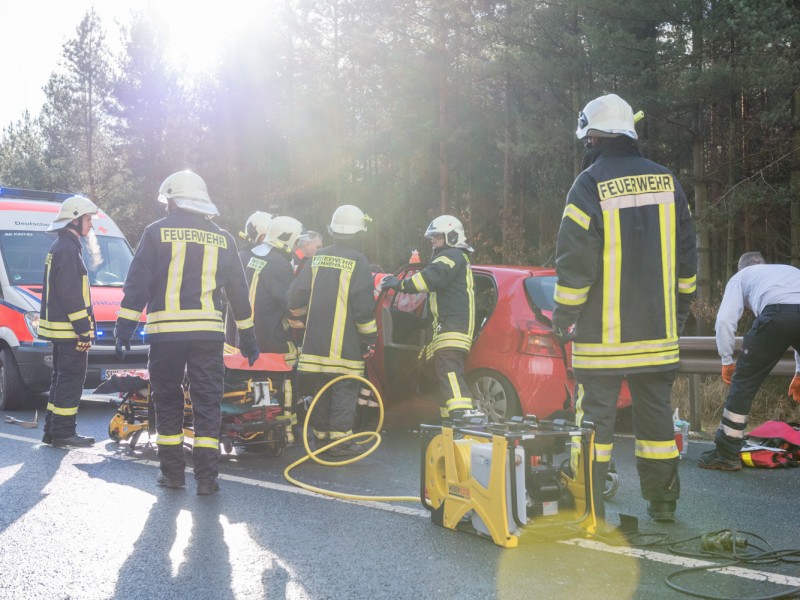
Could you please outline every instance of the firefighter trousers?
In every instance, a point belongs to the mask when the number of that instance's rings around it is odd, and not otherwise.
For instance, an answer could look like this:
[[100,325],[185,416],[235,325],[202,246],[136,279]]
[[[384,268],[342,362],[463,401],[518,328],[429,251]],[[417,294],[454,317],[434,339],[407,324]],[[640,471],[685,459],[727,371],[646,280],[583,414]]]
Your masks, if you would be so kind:
[[221,406],[224,373],[222,341],[153,341],[150,345],[148,366],[153,400],[155,405],[158,454],[162,472],[168,477],[175,480],[183,480],[186,461],[183,446],[183,431],[185,410],[184,379],[188,380],[194,438],[192,455],[195,478],[199,481],[215,480],[218,474],[219,450],[219,437],[221,429]]
[[464,376],[464,363],[469,353],[461,349],[451,348],[442,348],[434,352],[432,358],[434,371],[440,390],[440,407],[442,417],[448,417],[453,410],[472,410],[472,401],[469,387]]
[[[677,500],[680,494],[678,467],[679,456],[675,439],[671,405],[671,391],[677,370],[668,370],[648,373],[628,373],[627,378],[633,402],[633,418],[636,460],[642,498],[651,501],[668,501]],[[596,513],[604,519],[603,489],[611,458],[618,396],[624,375],[588,373],[584,370],[575,370],[579,386],[576,407],[576,418],[578,423],[591,422],[595,427],[595,455],[592,478]]]
[[738,357],[729,392],[725,401],[723,416],[715,437],[716,446],[723,454],[738,456],[743,443],[743,438],[753,400],[761,385],[789,347],[800,349],[800,305],[780,304],[766,306],[743,338],[743,350]]
[[[336,440],[353,433],[356,405],[361,382],[354,379],[345,379],[330,386],[318,401],[314,407],[309,425],[313,430],[315,438],[319,440]],[[315,396],[323,386],[341,374],[315,373],[306,373],[300,372],[303,388],[309,395]]]
[[53,370],[44,428],[44,433],[57,438],[67,438],[73,436],[76,432],[76,422],[78,409],[85,381],[88,364],[88,352],[81,352],[75,349],[76,340],[71,340],[64,342],[53,342]]

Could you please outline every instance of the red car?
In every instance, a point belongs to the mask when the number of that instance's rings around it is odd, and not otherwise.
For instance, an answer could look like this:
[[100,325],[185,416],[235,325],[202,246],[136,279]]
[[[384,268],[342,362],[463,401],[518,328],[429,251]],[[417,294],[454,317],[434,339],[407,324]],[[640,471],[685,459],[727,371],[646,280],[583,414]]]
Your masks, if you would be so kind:
[[[560,346],[552,332],[551,317],[554,305],[553,294],[556,278],[554,269],[534,267],[473,265],[476,317],[475,338],[466,367],[466,374],[476,406],[486,412],[492,420],[524,414],[545,418],[566,409],[571,409],[575,383]],[[439,417],[436,383],[421,377],[419,354],[426,338],[426,329],[429,325],[427,295],[402,294],[389,291],[379,295],[376,310],[378,341],[375,354],[368,364],[369,377],[383,397],[388,423],[395,427],[422,422],[436,422]],[[630,396],[626,386],[622,387],[618,407],[630,406]],[[410,277],[421,265],[409,265],[396,274],[399,278]]]

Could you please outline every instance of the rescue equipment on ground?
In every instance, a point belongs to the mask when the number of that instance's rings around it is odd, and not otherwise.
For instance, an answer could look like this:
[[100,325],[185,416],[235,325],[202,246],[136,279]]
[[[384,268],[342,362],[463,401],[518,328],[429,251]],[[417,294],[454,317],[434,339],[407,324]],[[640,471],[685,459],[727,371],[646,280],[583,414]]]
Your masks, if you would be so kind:
[[750,467],[773,468],[797,467],[800,462],[800,424],[777,421],[768,421],[755,428],[745,436],[745,443],[741,449],[740,456],[743,465]]
[[[219,439],[221,447],[229,454],[236,448],[267,452],[275,457],[281,455],[287,444],[286,430],[281,390],[273,386],[273,379],[263,373],[277,374],[292,371],[281,354],[262,354],[253,366],[249,367],[247,359],[239,354],[226,354],[224,391],[221,405],[222,421]],[[96,393],[120,392],[117,411],[109,423],[109,437],[116,442],[127,441],[131,449],[135,448],[143,432],[155,435],[155,413],[150,393],[149,378],[147,370],[138,370],[122,375],[114,375],[97,388]],[[185,393],[184,422],[184,437],[193,440],[193,416],[190,396],[187,389]]]
[[[580,427],[562,420],[538,421],[534,416],[518,417],[499,423],[484,424],[482,416],[475,420],[469,411],[452,425],[422,425],[420,501],[431,513],[432,522],[443,527],[490,536],[496,544],[505,548],[516,548],[523,533],[541,531],[550,536],[565,533],[572,535],[579,529],[591,535],[597,531],[597,520],[592,499],[591,467],[594,450],[594,429],[587,423]],[[574,474],[556,463],[556,455],[569,453],[572,444],[580,445],[580,458]]]

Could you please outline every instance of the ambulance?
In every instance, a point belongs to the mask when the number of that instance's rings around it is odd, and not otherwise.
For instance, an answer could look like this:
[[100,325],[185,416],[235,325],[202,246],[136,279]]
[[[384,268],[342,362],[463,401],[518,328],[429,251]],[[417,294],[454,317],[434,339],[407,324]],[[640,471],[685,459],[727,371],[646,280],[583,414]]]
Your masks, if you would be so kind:
[[[37,338],[45,256],[56,237],[45,231],[59,211],[61,202],[74,194],[47,192],[0,187],[0,345],[0,410],[20,409],[32,406],[36,395],[49,390],[52,373],[52,343]],[[143,322],[139,328],[123,363],[116,357],[113,330],[123,294],[123,286],[133,255],[132,250],[121,231],[108,215],[101,211],[93,219],[93,234],[81,239],[83,246],[83,256],[89,275],[97,338],[89,353],[89,363],[85,388],[94,389],[100,382],[116,372],[146,368],[148,349],[143,336]]]

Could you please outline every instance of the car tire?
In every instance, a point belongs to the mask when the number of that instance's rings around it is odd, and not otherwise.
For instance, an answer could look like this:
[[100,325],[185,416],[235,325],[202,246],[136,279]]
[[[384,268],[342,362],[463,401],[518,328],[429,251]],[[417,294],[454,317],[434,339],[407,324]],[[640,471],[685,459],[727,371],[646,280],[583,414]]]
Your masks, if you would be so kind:
[[31,393],[22,381],[13,353],[10,349],[3,349],[0,353],[0,410],[10,410],[19,409],[27,407]]
[[521,409],[518,395],[514,387],[507,378],[497,372],[485,369],[481,369],[470,372],[467,378],[475,406],[486,413],[490,421],[495,422],[503,418],[507,419],[512,417],[521,415]]

